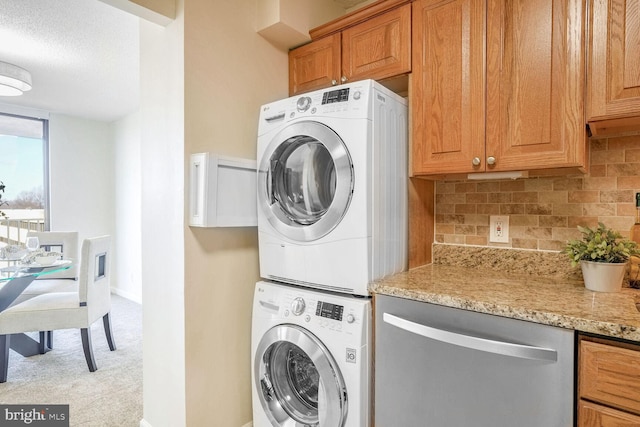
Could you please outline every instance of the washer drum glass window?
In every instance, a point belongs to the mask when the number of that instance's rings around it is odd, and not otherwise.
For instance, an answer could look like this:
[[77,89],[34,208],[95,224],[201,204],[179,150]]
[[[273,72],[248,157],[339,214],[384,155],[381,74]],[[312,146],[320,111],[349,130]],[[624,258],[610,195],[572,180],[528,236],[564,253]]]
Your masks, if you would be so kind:
[[353,189],[353,169],[351,159],[341,138],[330,128],[320,123],[306,121],[290,125],[277,134],[269,145],[261,161],[258,177],[258,195],[260,207],[273,227],[285,236],[297,241],[309,241],[318,239],[329,233],[340,221],[346,212],[350,202]]
[[347,394],[343,378],[335,361],[324,345],[311,333],[296,325],[279,325],[269,330],[263,337],[257,347],[254,364],[255,374],[255,384],[263,409],[274,426],[290,427],[311,426],[343,426],[347,415]]

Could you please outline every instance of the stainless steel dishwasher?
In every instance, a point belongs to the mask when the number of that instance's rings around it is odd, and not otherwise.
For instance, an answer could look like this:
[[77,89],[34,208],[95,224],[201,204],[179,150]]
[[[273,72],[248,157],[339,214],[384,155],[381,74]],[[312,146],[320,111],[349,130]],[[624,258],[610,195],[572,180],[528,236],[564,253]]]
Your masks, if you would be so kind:
[[575,333],[571,330],[377,294],[375,298],[375,427],[515,427],[569,427],[574,425],[574,361]]

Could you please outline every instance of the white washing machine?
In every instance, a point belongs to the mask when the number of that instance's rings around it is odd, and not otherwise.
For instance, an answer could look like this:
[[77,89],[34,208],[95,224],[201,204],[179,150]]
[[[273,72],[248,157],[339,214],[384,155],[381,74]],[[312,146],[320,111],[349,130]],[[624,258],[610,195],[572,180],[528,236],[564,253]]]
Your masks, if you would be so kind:
[[294,286],[263,282],[258,282],[255,289],[252,326],[252,379],[253,427],[369,427],[371,418],[370,394],[372,385],[370,381],[371,335],[371,299],[312,290]]
[[407,265],[407,105],[406,100],[372,80],[365,80],[289,98],[265,105],[261,108],[258,131],[257,151],[258,167],[258,223],[261,278],[350,294],[368,295],[368,283],[384,276],[405,270]]

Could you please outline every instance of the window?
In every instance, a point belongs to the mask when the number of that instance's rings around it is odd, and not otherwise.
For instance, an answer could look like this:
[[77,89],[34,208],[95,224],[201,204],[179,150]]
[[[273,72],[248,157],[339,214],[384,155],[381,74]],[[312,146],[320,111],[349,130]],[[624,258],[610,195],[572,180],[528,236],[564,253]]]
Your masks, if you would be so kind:
[[27,230],[36,230],[40,231],[48,229],[48,196],[49,192],[48,173],[48,121],[44,119],[27,117],[0,113],[0,181],[5,186],[4,191],[1,195],[3,204],[0,208],[7,216],[0,218],[0,243],[11,244],[25,241]]

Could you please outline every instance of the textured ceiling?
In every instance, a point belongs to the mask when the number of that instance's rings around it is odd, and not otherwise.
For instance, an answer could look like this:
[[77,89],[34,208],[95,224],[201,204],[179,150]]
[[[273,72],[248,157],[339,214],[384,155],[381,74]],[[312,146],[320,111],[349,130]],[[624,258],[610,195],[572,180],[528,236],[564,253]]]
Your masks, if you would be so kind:
[[[137,109],[139,102],[139,29],[138,18],[97,0],[0,0],[0,61],[12,63],[30,71],[32,75],[33,89],[19,97],[0,97],[0,104],[9,104],[108,122],[118,119]],[[333,0],[344,8],[349,9],[368,0]]]
[[139,102],[139,19],[97,0],[0,0],[0,61],[12,63],[30,71],[32,75],[33,89],[19,97],[0,97],[0,104],[11,104],[108,122],[115,120],[137,109]]

